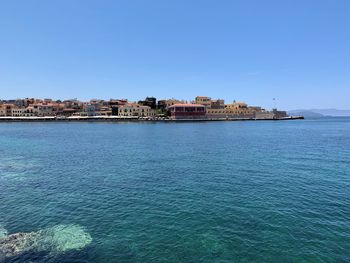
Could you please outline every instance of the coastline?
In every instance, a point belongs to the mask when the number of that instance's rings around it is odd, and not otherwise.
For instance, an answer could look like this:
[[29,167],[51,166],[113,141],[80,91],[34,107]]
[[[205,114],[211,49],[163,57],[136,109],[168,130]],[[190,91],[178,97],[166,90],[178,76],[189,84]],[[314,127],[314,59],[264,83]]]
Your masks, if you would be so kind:
[[220,121],[271,121],[294,120],[301,120],[305,118],[302,116],[293,116],[281,118],[267,118],[263,119],[247,118],[211,118],[189,119],[182,119],[160,118],[145,118],[131,117],[109,116],[104,116],[82,117],[70,117],[64,118],[58,117],[54,117],[48,116],[50,117],[0,117],[0,122],[127,122],[188,122],[197,122]]

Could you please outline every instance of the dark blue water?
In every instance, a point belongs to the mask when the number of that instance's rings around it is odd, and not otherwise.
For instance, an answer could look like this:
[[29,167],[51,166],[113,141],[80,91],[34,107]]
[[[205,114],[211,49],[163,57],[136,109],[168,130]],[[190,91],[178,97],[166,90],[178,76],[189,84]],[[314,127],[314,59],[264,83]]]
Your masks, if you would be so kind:
[[53,254],[48,250],[35,250],[18,254],[14,257],[7,257],[4,261],[59,262],[350,262],[350,119],[346,118],[297,121],[215,122],[169,124],[159,123],[0,123],[0,229],[9,234],[38,231],[64,225],[73,225],[92,238],[78,248],[73,245]]

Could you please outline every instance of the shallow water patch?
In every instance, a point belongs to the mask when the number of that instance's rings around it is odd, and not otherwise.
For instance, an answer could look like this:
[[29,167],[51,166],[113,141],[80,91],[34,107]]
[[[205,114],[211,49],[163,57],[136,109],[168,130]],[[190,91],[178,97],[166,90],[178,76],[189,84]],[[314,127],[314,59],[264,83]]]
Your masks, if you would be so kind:
[[34,172],[41,168],[39,164],[32,160],[28,160],[24,158],[20,157],[16,157],[12,158],[1,158],[0,165],[0,179],[3,178],[8,178],[23,179]]

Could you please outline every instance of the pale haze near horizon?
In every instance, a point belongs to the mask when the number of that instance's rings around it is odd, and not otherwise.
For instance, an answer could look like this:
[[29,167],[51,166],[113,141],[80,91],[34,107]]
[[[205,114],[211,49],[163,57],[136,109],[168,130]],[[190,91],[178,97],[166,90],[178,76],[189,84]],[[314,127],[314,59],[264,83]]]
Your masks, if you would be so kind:
[[139,1],[70,1],[66,0],[54,1],[11,1],[0,1],[0,99],[11,99],[29,97],[61,99],[77,98],[83,100],[94,98],[125,98],[137,100],[154,95],[157,99],[172,98],[191,100],[198,95],[206,95],[215,98],[223,98],[227,102],[244,101],[251,105],[260,105],[268,109],[276,106],[288,110],[302,108],[327,108],[350,109],[350,1],[345,0],[275,1],[165,1],[157,0]]

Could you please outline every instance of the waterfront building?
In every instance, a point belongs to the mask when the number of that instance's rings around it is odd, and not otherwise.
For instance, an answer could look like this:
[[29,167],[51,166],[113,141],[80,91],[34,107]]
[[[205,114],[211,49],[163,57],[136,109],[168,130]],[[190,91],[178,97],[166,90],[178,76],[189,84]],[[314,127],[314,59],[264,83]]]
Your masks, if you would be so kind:
[[[72,100],[67,100],[63,101],[64,107],[66,109],[74,109],[74,112],[78,112],[82,111],[83,107],[83,105],[84,103],[79,101],[76,99],[70,99]],[[63,115],[67,114],[67,111],[63,112],[62,111]]]
[[223,99],[218,99],[216,100],[211,100],[211,104],[210,108],[213,109],[223,109],[225,108],[225,104]]
[[74,113],[74,116],[95,116],[96,114],[95,110],[95,106],[90,104],[91,103],[85,102],[87,103],[83,103],[82,110],[81,112]]
[[211,108],[211,98],[206,96],[197,96],[195,99],[195,104],[197,104],[205,106],[207,108]]
[[234,109],[245,109],[249,106],[246,103],[242,102],[237,102],[235,101],[231,104],[229,104],[225,105],[225,108]]
[[2,106],[4,105],[0,105],[0,117],[2,117],[6,116],[6,111],[5,107]]
[[99,116],[110,116],[112,115],[112,111],[110,107],[106,106],[102,106],[97,114]]
[[152,97],[146,97],[146,99],[142,101],[138,101],[138,104],[145,106],[149,106],[151,109],[155,110],[157,107],[156,98]]
[[17,107],[13,104],[9,103],[5,103],[0,106],[0,116],[6,117],[11,116],[12,116],[12,110]]
[[54,111],[56,115],[57,116],[64,115],[63,112],[63,111],[65,108],[65,104],[61,102],[57,102],[53,105],[55,105],[54,107]]
[[89,103],[85,103],[83,106],[83,111],[80,113],[82,113],[81,116],[96,116],[95,105],[93,105]]
[[196,104],[175,104],[169,107],[170,113],[170,117],[174,119],[204,119],[206,116],[206,108],[204,105]]
[[128,103],[128,100],[124,99],[110,99],[108,103],[108,107],[110,107],[112,117],[113,116],[117,116],[118,114],[118,109],[119,107]]
[[174,105],[177,104],[187,104],[187,101],[184,100],[180,100],[172,98],[173,99],[169,99],[165,100],[166,109],[169,109],[169,107]]
[[169,109],[170,106],[177,104],[185,104],[188,102],[184,100],[180,100],[172,98],[172,99],[159,100],[158,103],[157,108],[162,112],[160,113],[166,114],[170,114]]
[[148,106],[139,106],[139,117],[154,117],[155,115],[155,110]]
[[154,117],[155,113],[156,112],[149,107],[150,106],[145,106],[134,103],[128,103],[130,104],[122,105],[119,107],[118,108],[118,116],[127,117]]
[[78,112],[81,112],[76,109],[70,108],[64,108],[61,113],[60,115],[67,117],[74,116],[72,115]]
[[249,108],[247,104],[243,102],[232,102],[234,103],[225,105],[225,109],[229,118],[253,118],[255,117],[255,113],[254,109],[250,108]]
[[31,105],[33,108],[34,116],[42,117],[47,116],[54,116],[57,114],[58,110],[58,106],[55,102],[55,104],[51,103],[36,103]]
[[61,108],[62,109],[63,109],[63,105],[58,104],[60,103],[52,102],[43,102],[45,101],[38,102],[38,100],[36,100],[36,102],[26,107],[22,107],[17,110],[15,114],[18,116],[20,115],[25,117],[32,116],[42,117],[47,116],[53,116],[57,115]]
[[26,117],[31,117],[35,116],[34,109],[34,107],[33,106],[30,106],[26,107],[23,113],[23,116]]
[[13,107],[11,110],[11,116],[16,117],[22,117],[24,115],[25,109],[26,108],[21,108]]
[[235,103],[225,105],[224,108],[213,108],[207,109],[207,117],[210,119],[230,119],[235,118],[240,119],[238,118],[247,119],[262,119],[264,118],[269,119],[273,118],[272,114],[266,111],[260,107],[252,106],[254,107],[249,107],[246,103],[242,102],[233,102]]

